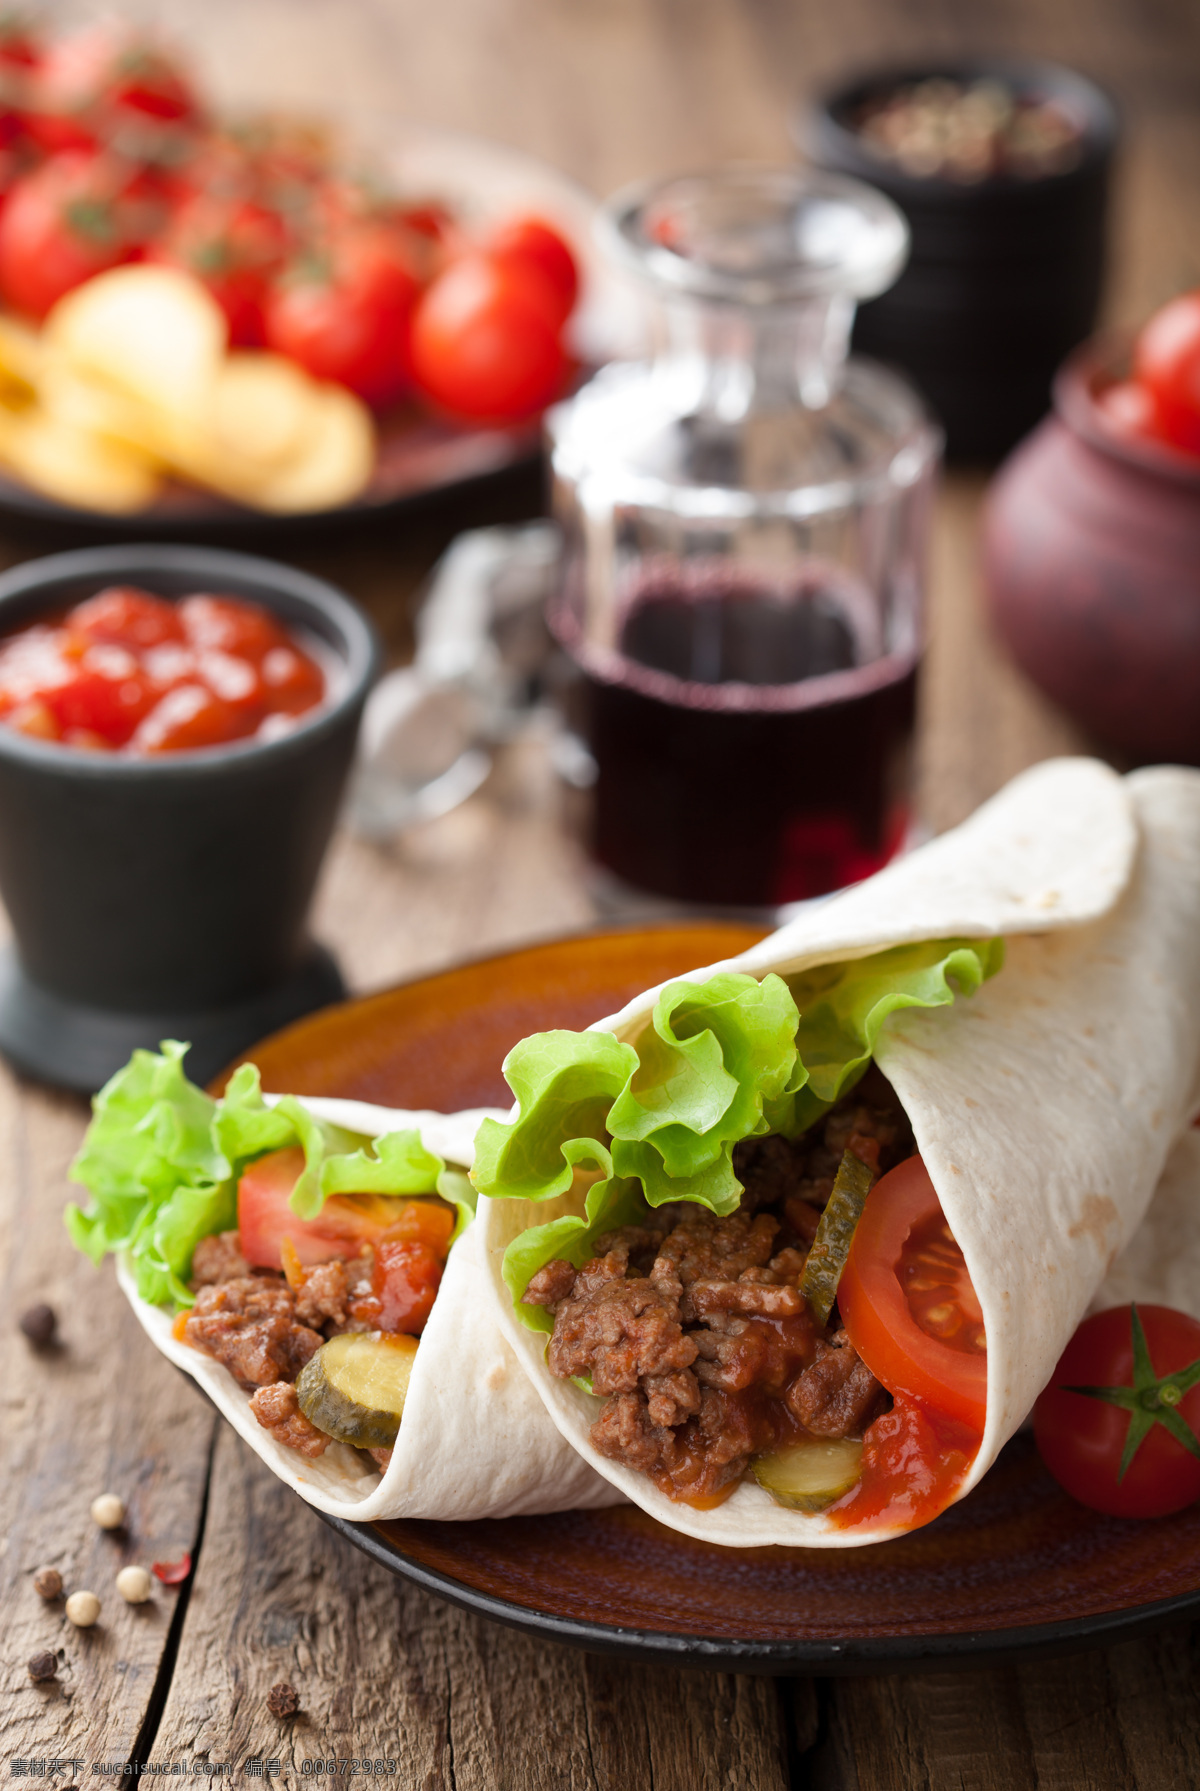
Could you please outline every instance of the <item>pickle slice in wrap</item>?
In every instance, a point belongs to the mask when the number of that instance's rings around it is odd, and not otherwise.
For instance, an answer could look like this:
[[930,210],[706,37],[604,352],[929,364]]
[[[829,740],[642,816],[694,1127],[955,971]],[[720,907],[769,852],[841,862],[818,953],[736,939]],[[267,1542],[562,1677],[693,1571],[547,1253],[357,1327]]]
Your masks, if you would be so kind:
[[800,1282],[800,1291],[807,1302],[819,1328],[824,1329],[836,1298],[838,1284],[868,1195],[877,1178],[875,1172],[848,1148],[843,1154],[829,1199],[821,1217]]

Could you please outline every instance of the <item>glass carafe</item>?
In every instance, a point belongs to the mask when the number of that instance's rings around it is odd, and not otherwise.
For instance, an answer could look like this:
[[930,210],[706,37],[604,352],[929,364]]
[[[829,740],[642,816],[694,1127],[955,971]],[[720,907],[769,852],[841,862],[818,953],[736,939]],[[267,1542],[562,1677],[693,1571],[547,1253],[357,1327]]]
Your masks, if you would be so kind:
[[788,169],[736,169],[642,186],[612,200],[602,220],[608,251],[643,280],[653,304],[654,351],[644,360],[611,364],[550,417],[555,508],[565,532],[565,557],[550,624],[581,675],[589,743],[598,768],[591,845],[598,864],[621,884],[686,903],[766,908],[813,896],[870,874],[901,846],[910,823],[910,753],[921,642],[924,557],[940,437],[911,388],[890,371],[846,356],[855,304],[894,281],[907,252],[907,225],[886,198],[851,180]]

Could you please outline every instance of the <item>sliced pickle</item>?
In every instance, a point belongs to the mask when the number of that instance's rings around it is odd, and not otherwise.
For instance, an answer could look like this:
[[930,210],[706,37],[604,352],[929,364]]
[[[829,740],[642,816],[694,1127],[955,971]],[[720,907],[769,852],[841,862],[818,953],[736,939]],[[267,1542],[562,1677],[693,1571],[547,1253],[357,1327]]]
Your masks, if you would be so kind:
[[858,1221],[875,1178],[873,1171],[848,1149],[843,1154],[829,1199],[820,1220],[800,1282],[800,1292],[807,1301],[819,1327],[824,1328],[835,1300],[838,1286]]
[[861,1470],[862,1442],[854,1439],[827,1439],[804,1437],[796,1443],[753,1459],[750,1465],[755,1478],[777,1503],[793,1509],[812,1512],[820,1511],[851,1489],[859,1479]]
[[362,1448],[386,1448],[395,1444],[418,1344],[414,1337],[343,1332],[327,1341],[308,1362],[295,1383],[300,1410],[316,1427],[332,1438]]

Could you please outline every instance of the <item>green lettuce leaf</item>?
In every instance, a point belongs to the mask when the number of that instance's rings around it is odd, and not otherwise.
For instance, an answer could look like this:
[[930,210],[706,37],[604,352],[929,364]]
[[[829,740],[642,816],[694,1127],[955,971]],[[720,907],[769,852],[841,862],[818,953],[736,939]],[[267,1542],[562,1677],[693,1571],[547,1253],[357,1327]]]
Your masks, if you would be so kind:
[[477,1132],[471,1180],[481,1194],[541,1200],[562,1194],[571,1186],[575,1169],[587,1163],[612,1167],[602,1141],[610,1108],[638,1067],[638,1051],[606,1032],[552,1031],[531,1036],[514,1047],[504,1061],[503,1072],[519,1104],[518,1118],[508,1124],[485,1118]]
[[544,1307],[521,1305],[521,1297],[534,1274],[547,1263],[561,1257],[579,1268],[595,1254],[594,1240],[604,1232],[644,1220],[648,1211],[639,1182],[609,1175],[593,1183],[587,1192],[583,1215],[564,1215],[547,1223],[527,1229],[510,1243],[503,1258],[502,1275],[512,1297],[517,1317],[531,1329],[552,1332],[554,1319]]
[[[504,1259],[504,1277],[517,1302],[533,1273],[556,1255],[581,1264],[593,1236],[633,1219],[613,1217],[617,1210],[641,1215],[666,1202],[694,1200],[721,1216],[736,1210],[743,1189],[733,1169],[733,1147],[742,1139],[774,1132],[796,1137],[821,1117],[865,1073],[888,1015],[906,1007],[935,1008],[974,991],[1003,964],[1004,940],[923,942],[781,978],[722,973],[703,984],[680,982],[666,986],[632,1047],[607,1034],[556,1032],[536,1035],[515,1048],[503,1067],[520,1107],[514,1121],[484,1121],[477,1138],[473,1181],[486,1195],[541,1200],[566,1193],[578,1168],[600,1171],[587,1194],[584,1215],[532,1228],[510,1244]],[[523,1321],[535,1328],[551,1328],[546,1313],[517,1305]]]
[[796,1058],[797,1008],[783,980],[771,974],[760,980],[737,973],[721,973],[701,985],[682,981],[667,986],[656,1001],[651,1023],[636,1042],[638,1065],[608,1114],[608,1129],[614,1141],[651,1146],[638,1168],[621,1166],[620,1174],[641,1174],[650,1204],[680,1198],[678,1183],[716,1168],[735,1142],[764,1131],[764,1103],[778,1098],[787,1087]]
[[458,1209],[453,1243],[473,1215],[476,1196],[467,1176],[427,1150],[414,1128],[371,1139],[319,1119],[291,1096],[270,1107],[263,1100],[257,1067],[241,1065],[218,1102],[188,1081],[181,1065],[188,1046],[167,1040],[158,1054],[139,1050],[94,1099],[92,1121],[68,1175],[91,1195],[86,1209],[70,1204],[64,1217],[71,1239],[97,1263],[107,1251],[129,1251],[139,1295],[150,1303],[191,1305],[193,1297],[186,1284],[195,1247],[202,1237],[237,1226],[237,1180],[250,1162],[272,1150],[300,1146],[306,1166],[289,1200],[299,1219],[315,1219],[328,1196],[340,1193],[419,1194],[437,1192]]
[[899,947],[846,963],[822,966],[786,979],[801,1016],[796,1038],[798,1056],[807,1070],[806,1081],[768,1109],[769,1128],[794,1137],[805,1131],[858,1081],[871,1061],[883,1024],[890,1014],[905,1008],[933,1008],[951,1004],[958,993],[968,997],[1003,966],[1005,942],[1000,938],[980,941],[930,941]]

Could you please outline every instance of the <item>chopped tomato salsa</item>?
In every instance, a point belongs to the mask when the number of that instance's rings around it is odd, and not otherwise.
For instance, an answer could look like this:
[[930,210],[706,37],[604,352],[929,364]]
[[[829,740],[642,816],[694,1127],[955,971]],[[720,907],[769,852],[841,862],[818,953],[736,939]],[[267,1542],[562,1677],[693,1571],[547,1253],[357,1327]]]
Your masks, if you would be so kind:
[[849,1528],[868,1523],[913,1529],[931,1520],[949,1505],[976,1455],[982,1438],[974,1429],[920,1401],[899,1394],[891,1411],[876,1419],[864,1432],[861,1479],[827,1515],[838,1528]]
[[58,620],[33,623],[0,640],[0,720],[16,731],[78,748],[143,756],[214,746],[257,736],[271,738],[324,699],[326,679],[309,651],[263,606],[231,596],[197,593],[173,602],[133,587],[112,587],[75,606]]

